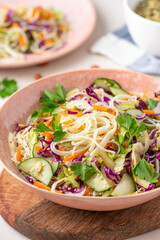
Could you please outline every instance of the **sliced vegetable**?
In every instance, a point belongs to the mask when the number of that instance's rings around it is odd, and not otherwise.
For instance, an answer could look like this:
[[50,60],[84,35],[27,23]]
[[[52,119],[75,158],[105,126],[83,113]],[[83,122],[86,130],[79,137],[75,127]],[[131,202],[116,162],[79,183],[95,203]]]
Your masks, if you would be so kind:
[[113,168],[113,170],[115,166],[115,162],[107,155],[109,154],[103,151],[100,151],[99,155],[101,156],[103,160],[105,165],[110,168]]
[[66,99],[68,100],[73,97],[73,94],[74,96],[77,92],[77,94],[80,93],[79,89],[78,88],[74,88],[72,89],[66,93]]
[[124,110],[128,111],[128,109],[134,109],[135,107],[138,103],[139,102],[134,100],[132,101],[128,101],[121,103],[115,107],[117,108],[117,109],[121,111],[126,111]]
[[42,149],[42,143],[39,141],[37,141],[33,146],[32,152],[32,156],[35,157],[39,157],[38,151],[41,149]]
[[113,196],[121,196],[130,194],[134,193],[136,189],[135,190],[135,185],[132,179],[129,175],[130,174],[125,173],[124,174],[120,182],[115,188],[111,194]]
[[112,86],[116,87],[121,88],[120,84],[114,80],[106,78],[98,78],[94,80],[94,81],[96,87],[100,87],[106,89],[106,90],[110,90],[110,86]]
[[17,148],[17,161],[21,162],[21,147],[19,145]]
[[48,191],[51,191],[51,188],[35,180],[33,182],[34,186],[35,186]]
[[[129,95],[129,93],[121,88],[116,87],[112,86],[111,85],[110,90],[114,96],[118,95]],[[126,97],[127,97],[128,96],[126,96]]]
[[126,114],[129,114],[137,119],[138,118],[139,119],[144,117],[145,116],[147,115],[144,115],[143,111],[142,111],[139,109],[134,108],[130,108],[125,111]]
[[41,182],[46,185],[50,185],[49,184],[53,177],[53,169],[50,163],[46,160],[42,158],[36,157],[31,157],[33,158],[29,158],[18,164],[19,169],[25,173],[28,174]]
[[88,180],[84,183],[86,183],[88,187],[92,188],[94,191],[98,192],[102,192],[109,191],[111,188],[111,186],[103,176],[101,173],[98,173],[96,174]]

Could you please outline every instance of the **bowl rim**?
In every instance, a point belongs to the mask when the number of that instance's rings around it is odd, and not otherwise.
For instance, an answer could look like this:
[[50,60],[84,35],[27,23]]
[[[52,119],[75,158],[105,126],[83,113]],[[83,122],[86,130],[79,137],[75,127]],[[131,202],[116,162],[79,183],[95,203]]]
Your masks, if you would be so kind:
[[158,26],[160,26],[160,22],[155,21],[145,18],[134,12],[134,10],[129,6],[128,1],[130,0],[123,0],[124,9],[125,7],[130,13],[136,17],[141,21],[145,21],[144,22]]
[[[158,188],[138,194],[133,194],[121,196],[109,197],[97,197],[91,196],[93,197],[87,196],[82,196],[63,194],[59,194],[55,192],[45,190],[37,187],[29,183],[19,176],[6,164],[5,160],[2,160],[0,155],[0,163],[4,168],[8,172],[14,177],[22,183],[29,187],[33,190],[37,191],[44,196],[46,192],[51,196],[51,195],[58,196],[64,198],[73,198],[81,200],[84,199],[92,201],[96,201],[98,198],[98,201],[108,201],[112,201],[112,199],[118,201],[126,199],[136,198],[140,198],[144,196],[151,195],[154,191],[155,195],[158,191],[160,196],[160,188]],[[95,71],[109,72],[124,73],[128,74],[135,73],[148,78],[148,77],[152,80],[153,80],[157,79],[153,77],[145,74],[127,70],[117,69],[113,69],[98,68],[94,69],[88,69],[76,70],[58,73],[59,74],[53,74],[46,76],[39,80],[31,83],[17,91],[9,97],[0,109],[0,114],[12,99],[15,96],[19,94],[19,92],[23,91],[33,85],[35,85],[40,81],[47,81],[53,77],[64,76],[67,74],[73,73],[97,72]]]

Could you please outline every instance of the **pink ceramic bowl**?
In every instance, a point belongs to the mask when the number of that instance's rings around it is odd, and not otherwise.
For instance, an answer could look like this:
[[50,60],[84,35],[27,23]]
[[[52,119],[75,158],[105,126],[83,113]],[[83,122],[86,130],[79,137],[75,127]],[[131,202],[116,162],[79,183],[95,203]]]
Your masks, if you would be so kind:
[[80,209],[100,211],[115,210],[131,207],[148,201],[160,195],[160,188],[139,194],[119,197],[96,197],[76,196],[54,193],[35,187],[25,181],[22,175],[11,161],[10,158],[10,154],[7,140],[9,132],[14,130],[15,126],[15,123],[25,123],[27,118],[39,104],[39,99],[43,89],[54,89],[54,84],[59,83],[64,86],[67,90],[77,87],[84,88],[94,79],[100,77],[106,77],[114,79],[120,83],[124,89],[131,91],[144,92],[147,87],[149,89],[148,93],[151,97],[154,91],[160,90],[160,81],[149,76],[138,73],[128,71],[104,69],[92,69],[88,70],[82,70],[58,74],[58,75],[49,76],[39,81],[33,83],[18,91],[10,97],[3,106],[0,111],[0,156],[1,162],[7,171],[24,184],[41,195],[45,198],[62,205]]

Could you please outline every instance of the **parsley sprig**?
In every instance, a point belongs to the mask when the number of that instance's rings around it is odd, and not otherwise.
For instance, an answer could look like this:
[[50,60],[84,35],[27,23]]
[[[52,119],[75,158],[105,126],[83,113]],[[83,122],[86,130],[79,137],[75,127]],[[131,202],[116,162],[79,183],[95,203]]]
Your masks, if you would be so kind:
[[17,82],[13,79],[9,80],[6,76],[1,82],[0,80],[0,97],[3,98],[4,98],[11,95],[12,94],[16,91],[17,91],[18,87],[17,86]]
[[153,110],[157,105],[159,101],[152,99],[147,97],[148,102],[149,106],[149,110]]
[[55,84],[55,93],[50,90],[44,90],[44,93],[45,97],[41,97],[40,100],[41,104],[45,106],[45,107],[42,108],[34,111],[31,116],[32,119],[36,119],[35,118],[40,116],[44,113],[52,113],[54,110],[55,109],[59,107],[59,103],[63,103],[66,99],[66,92],[63,86],[59,85],[60,84]]
[[[125,114],[123,114],[116,118],[117,121],[121,127],[122,128],[118,134],[118,141],[121,147],[121,152],[124,153],[124,148],[123,150],[122,144],[124,141],[126,135],[128,135],[128,142],[127,147],[128,147],[132,140],[135,135],[137,137],[139,133],[145,131],[147,129],[144,122],[142,122],[139,126],[135,117],[134,117],[129,114],[123,113]],[[121,132],[122,130],[123,134]]]
[[156,183],[158,182],[157,175],[157,174],[154,169],[152,165],[147,162],[144,158],[143,156],[142,160],[140,160],[132,170],[132,173],[140,179],[143,180],[145,180],[152,183]]
[[47,126],[42,122],[38,125],[36,127],[34,130],[36,132],[53,132],[54,138],[53,136],[53,141],[56,142],[61,141],[67,133],[68,132],[63,131],[62,126],[61,124],[58,124],[58,115],[56,114],[54,114],[53,118],[54,122],[51,124],[51,128],[50,128]]
[[77,162],[79,163],[72,164],[70,167],[71,171],[73,171],[75,175],[79,175],[79,179],[80,179],[85,182],[91,178],[94,174],[99,173],[99,171],[97,171],[93,165],[88,165],[82,162]]

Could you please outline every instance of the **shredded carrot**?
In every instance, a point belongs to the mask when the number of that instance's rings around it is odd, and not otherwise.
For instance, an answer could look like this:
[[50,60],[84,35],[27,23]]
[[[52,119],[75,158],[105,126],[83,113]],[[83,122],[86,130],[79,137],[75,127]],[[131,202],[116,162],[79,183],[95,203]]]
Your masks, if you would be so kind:
[[142,98],[139,99],[143,101],[147,94],[148,90],[149,89],[146,89]]
[[34,180],[33,184],[34,182],[34,186],[41,188],[46,190],[51,191],[51,188],[47,186],[42,183],[38,182],[39,181]]
[[35,151],[39,151],[42,147],[38,146],[36,146],[34,147]]
[[39,38],[43,38],[45,36],[43,32],[41,32],[38,34]]
[[21,147],[19,145],[17,148],[17,161],[21,162]]
[[116,115],[116,112],[114,107],[113,110],[113,115]]
[[72,109],[62,106],[60,106],[58,107],[67,111],[78,112],[76,113],[80,112],[74,109]]
[[116,129],[115,134],[116,134],[121,130],[118,129]]
[[61,32],[64,31],[64,30],[67,26],[67,24],[63,23],[60,25],[60,30]]
[[34,17],[37,11],[37,8],[34,8],[32,12],[32,17]]
[[87,185],[86,186],[86,194],[84,195],[89,196],[90,196],[91,191]]
[[15,28],[19,28],[19,27],[18,23],[14,22],[16,23],[13,23],[12,27]]
[[46,148],[42,149],[43,148],[39,146],[35,146],[34,148],[36,152],[37,150],[37,152],[41,149],[43,150],[39,151],[42,153],[45,149]]
[[79,117],[83,115],[86,115],[80,111],[79,111],[77,115],[75,116]]
[[84,129],[86,125],[87,124],[85,124],[81,125],[78,129],[79,130],[84,130]]
[[68,112],[63,112],[62,115],[64,116],[68,116]]
[[64,148],[60,148],[57,150],[61,151],[65,151],[65,149]]
[[45,40],[44,43],[44,45],[52,44],[53,42],[53,40]]
[[78,180],[79,179],[79,175],[78,174],[75,178],[75,180]]
[[88,151],[86,150],[82,150],[84,151],[81,151],[77,153],[76,153],[71,156],[64,158],[64,162],[70,161],[78,157],[79,155],[84,154]]
[[107,107],[95,105],[92,105],[92,107],[96,110],[100,111],[107,112],[113,115],[115,114],[115,110],[113,111],[111,110]]
[[110,142],[106,144],[105,148],[107,149],[109,147],[115,148],[116,144],[112,142]]
[[155,115],[156,114],[154,110],[141,110],[145,113],[151,115]]
[[53,190],[57,193],[62,194],[63,192],[64,191],[58,190]]
[[160,182],[159,180],[156,184],[156,187],[160,186]]
[[47,126],[49,126],[53,121],[53,119],[50,119],[46,121],[45,124]]
[[76,120],[70,120],[63,122],[63,124],[69,124],[75,121]]
[[26,45],[26,42],[22,34],[20,34],[19,37],[20,46],[23,47],[27,46]]
[[131,93],[128,95],[133,96],[135,95]]
[[160,96],[157,97],[160,102]]
[[46,140],[48,141],[52,141],[54,136],[52,133],[48,132],[46,132]]
[[127,98],[123,98],[122,100],[126,101],[130,99]]
[[58,125],[60,123],[61,115],[62,114],[58,114]]

